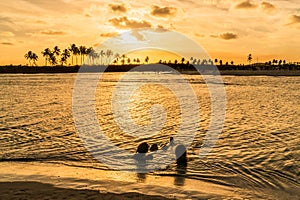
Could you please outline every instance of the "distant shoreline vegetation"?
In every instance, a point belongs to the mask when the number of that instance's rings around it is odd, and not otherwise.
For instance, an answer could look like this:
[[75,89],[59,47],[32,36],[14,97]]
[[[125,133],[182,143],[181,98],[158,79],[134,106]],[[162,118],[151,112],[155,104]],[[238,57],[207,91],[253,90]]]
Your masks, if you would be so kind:
[[[141,66],[149,66],[143,69],[135,68],[140,65],[135,64],[113,65],[86,65],[78,66],[80,65],[70,66],[35,66],[13,65],[0,66],[0,74],[27,74],[50,73],[79,73],[77,72],[85,73],[108,72],[127,72],[131,70],[133,71],[154,72],[161,72],[161,69],[158,68],[156,64],[141,64]],[[215,65],[219,70],[221,75],[259,75],[282,76],[300,76],[300,65],[292,64],[287,64],[280,66],[256,64],[250,65]],[[216,74],[214,65],[198,65],[200,66],[189,64],[180,64],[168,63],[164,64],[184,74],[199,74],[199,73],[194,66],[199,67],[201,74]]]
[[[40,53],[44,58],[45,62],[45,66],[38,66],[37,63],[39,56],[32,51],[28,51],[24,56],[28,61],[28,65],[10,65],[0,66],[0,73],[65,73],[90,72],[122,72],[142,70],[139,68],[135,69],[138,65],[146,66],[143,71],[148,71],[159,72],[160,68],[155,64],[161,64],[166,65],[182,73],[190,74],[194,74],[198,73],[195,67],[203,74],[217,73],[215,65],[222,74],[252,74],[257,75],[264,74],[282,74],[297,75],[300,71],[300,62],[290,63],[292,62],[287,63],[286,60],[280,60],[274,59],[270,61],[262,63],[252,63],[252,54],[247,55],[247,60],[248,64],[243,64],[235,65],[234,61],[226,62],[220,59],[202,59],[193,57],[189,58],[184,58],[166,61],[161,59],[156,63],[150,62],[149,56],[145,55],[145,58],[132,58],[124,54],[116,53],[109,49],[103,50],[97,52],[91,47],[79,46],[78,48],[75,44],[71,44],[70,47],[62,50],[57,45],[53,49],[47,48]],[[272,71],[272,73],[264,73],[268,71]]]

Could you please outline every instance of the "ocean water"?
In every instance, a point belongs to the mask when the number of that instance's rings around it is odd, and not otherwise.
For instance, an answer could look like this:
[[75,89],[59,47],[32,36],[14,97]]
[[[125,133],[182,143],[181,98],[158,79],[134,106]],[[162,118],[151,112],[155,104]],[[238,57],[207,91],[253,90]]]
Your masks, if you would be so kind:
[[[300,77],[245,76],[222,76],[226,93],[226,112],[224,125],[218,140],[209,154],[202,158],[198,156],[211,120],[211,103],[209,90],[202,77],[198,75],[185,75],[184,77],[192,88],[198,101],[200,110],[199,121],[194,122],[195,116],[190,116],[191,122],[197,125],[196,130],[186,128],[186,135],[195,133],[194,139],[188,147],[188,164],[186,168],[178,169],[175,162],[171,163],[159,170],[148,173],[160,177],[175,177],[174,184],[179,187],[183,187],[186,180],[203,181],[238,189],[245,198],[296,199],[300,196],[299,170],[300,152]],[[16,74],[12,75],[2,74],[0,80],[0,161],[60,163],[69,166],[107,170],[112,170],[120,164],[112,161],[108,164],[99,162],[93,155],[101,154],[100,150],[109,153],[110,149],[105,148],[105,141],[93,141],[94,146],[87,147],[81,137],[81,133],[76,129],[72,107],[74,85],[77,74],[36,74],[30,75]],[[100,127],[106,137],[116,146],[122,149],[128,154],[134,154],[139,143],[146,141],[150,144],[157,143],[160,149],[168,142],[170,136],[175,136],[179,129],[183,116],[189,118],[189,113],[182,113],[181,106],[185,108],[194,108],[193,101],[190,101],[189,94],[183,90],[180,97],[176,96],[171,90],[160,83],[183,85],[182,80],[178,80],[173,74],[147,73],[137,73],[134,78],[122,81],[130,89],[142,81],[145,84],[130,95],[128,108],[132,122],[139,125],[146,126],[151,125],[151,114],[155,122],[164,122],[162,127],[154,134],[150,136],[145,132],[136,131],[132,134],[125,133],[120,127],[116,118],[122,118],[122,113],[114,112],[113,106],[121,101],[117,96],[113,102],[114,94],[123,95],[116,88],[124,73],[105,73],[97,84],[94,109]],[[86,87],[90,86],[88,81],[94,78],[92,74],[84,74],[87,78]],[[86,99],[86,94],[84,90],[76,98]],[[149,110],[154,104],[160,104],[161,108]],[[178,98],[183,98],[183,104],[179,102]],[[86,114],[83,109],[82,118]],[[130,162],[126,168],[131,168]],[[163,107],[165,115],[161,113]]]

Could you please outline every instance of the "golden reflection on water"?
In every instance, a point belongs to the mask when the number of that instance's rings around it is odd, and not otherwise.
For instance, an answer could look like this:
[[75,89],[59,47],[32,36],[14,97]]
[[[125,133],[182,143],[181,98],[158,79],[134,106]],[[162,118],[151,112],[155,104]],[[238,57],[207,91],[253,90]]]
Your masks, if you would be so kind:
[[180,116],[180,108],[177,99],[171,90],[167,88],[157,84],[149,84],[142,87],[137,90],[132,97],[132,100],[129,106],[130,111],[132,118],[137,124],[143,125],[147,125],[151,122],[149,111],[153,105],[158,104],[164,107],[165,111],[167,115],[167,119],[164,128],[169,127],[173,128],[172,134],[176,133],[176,129],[178,128],[178,124],[180,124],[180,118],[174,116]]
[[[150,124],[151,118],[150,110],[153,105],[161,105],[164,109],[166,119],[163,127],[153,138],[146,138],[147,142],[157,143],[161,145],[165,144],[170,136],[176,134],[181,122],[181,111],[178,99],[170,89],[158,83],[148,83],[138,88],[137,88],[130,98],[128,108],[133,122],[141,126],[146,126]],[[135,141],[139,142],[141,138],[134,137],[121,130],[113,117],[112,102],[113,93],[115,89],[116,85],[115,79],[119,79],[122,75],[117,73],[115,78],[114,76],[114,81],[110,81],[112,74],[104,74],[97,88],[96,105],[96,111],[100,126],[107,136],[108,137],[117,144],[124,145],[123,148],[133,150],[139,144],[130,142],[131,141]],[[134,87],[134,83],[125,83],[130,87]],[[123,144],[128,142],[127,146]],[[154,120],[159,120],[156,117]]]

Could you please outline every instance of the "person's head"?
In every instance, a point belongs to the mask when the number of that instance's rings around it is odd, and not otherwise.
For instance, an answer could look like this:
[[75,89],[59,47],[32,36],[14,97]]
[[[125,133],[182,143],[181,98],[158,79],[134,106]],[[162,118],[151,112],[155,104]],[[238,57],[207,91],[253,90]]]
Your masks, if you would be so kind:
[[137,149],[137,153],[147,153],[149,148],[149,146],[147,142],[144,142],[140,144]]
[[158,150],[158,145],[156,144],[152,144],[150,148],[150,151],[153,152]]
[[177,162],[176,160],[177,164],[186,164],[187,162],[187,156],[186,151],[187,151],[185,146],[183,145],[178,145],[175,150],[176,158]]

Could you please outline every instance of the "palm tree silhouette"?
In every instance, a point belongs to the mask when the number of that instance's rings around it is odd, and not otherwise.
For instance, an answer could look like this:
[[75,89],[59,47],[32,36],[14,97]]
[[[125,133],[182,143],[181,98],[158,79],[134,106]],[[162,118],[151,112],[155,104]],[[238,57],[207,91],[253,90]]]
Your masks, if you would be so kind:
[[44,58],[45,56],[45,66],[47,66],[47,62],[50,58],[51,50],[48,48],[45,49],[45,50],[41,52],[43,56]]
[[252,59],[252,54],[249,54],[247,59],[249,63],[250,66]]
[[105,55],[105,54],[104,50],[101,50],[99,55],[100,57],[100,64],[103,65],[103,64],[102,60]]
[[115,64],[119,64],[118,63],[120,57],[120,54],[119,53],[115,53],[114,57],[115,59],[113,63]]
[[92,61],[93,66],[95,63],[95,58],[96,60],[99,56],[99,55],[93,48],[89,54],[90,57]]
[[33,52],[32,51],[28,51],[24,56],[29,62],[30,67],[31,65],[31,57]]
[[183,64],[185,60],[184,56],[181,60],[181,64]]
[[149,59],[149,57],[147,56],[146,56],[145,61],[148,65]]
[[113,51],[109,49],[107,49],[106,52],[107,62],[105,63],[109,64],[110,57],[113,56]]
[[83,64],[84,56],[85,54],[86,56],[86,51],[88,49],[84,46],[80,46],[79,49],[80,58],[81,64]]
[[36,61],[38,60],[38,56],[34,53],[32,53],[31,60],[33,60],[33,64],[36,66],[37,66]]
[[55,46],[53,50],[53,54],[57,56],[60,55],[61,50],[60,50],[58,46]]
[[59,46],[56,46],[54,47],[52,52],[47,50],[48,51],[49,61],[51,65],[56,65],[57,63],[57,61],[56,56],[60,55],[60,51],[62,51],[57,47]]
[[191,63],[194,59],[192,56],[190,59]]
[[86,49],[86,54],[88,63],[90,64],[91,62],[92,55],[91,54],[92,52],[95,53],[93,49],[93,47],[90,47]]
[[32,51],[28,51],[24,56],[29,62],[29,65],[31,65],[31,61],[33,61],[33,64],[36,65],[37,65],[36,62],[38,60],[38,56],[34,53]]
[[72,54],[72,65],[74,65],[73,60],[73,56],[77,54],[76,53],[77,48],[75,44],[72,44],[69,48],[69,50]]
[[61,60],[62,66],[63,64],[64,62],[67,66],[67,60],[70,56],[70,53],[68,49],[64,49],[64,50],[61,55],[62,55]]
[[53,52],[51,52],[49,56],[49,60],[51,65],[53,66],[57,64],[57,60]]
[[80,55],[80,51],[78,47],[75,47],[74,50],[73,54],[75,55],[76,61],[76,65],[78,65],[78,55]]
[[194,66],[197,62],[197,59],[195,57],[192,61],[192,63]]
[[206,65],[207,63],[207,61],[208,60],[204,59],[203,58],[202,65]]

